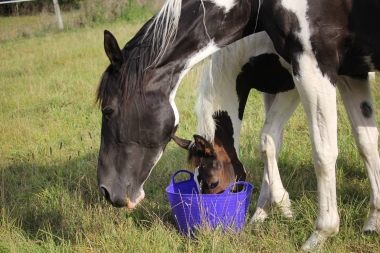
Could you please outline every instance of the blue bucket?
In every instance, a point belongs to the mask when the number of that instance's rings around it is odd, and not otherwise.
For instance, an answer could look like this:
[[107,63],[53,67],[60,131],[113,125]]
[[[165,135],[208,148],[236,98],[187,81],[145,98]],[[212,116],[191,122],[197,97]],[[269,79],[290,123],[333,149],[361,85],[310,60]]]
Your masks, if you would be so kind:
[[[194,232],[195,227],[214,229],[219,226],[223,231],[232,230],[237,232],[241,230],[245,221],[246,214],[248,210],[253,189],[253,185],[247,182],[237,182],[231,185],[221,194],[200,194],[198,187],[194,179],[194,174],[186,170],[179,170],[172,176],[170,184],[166,189],[166,191],[178,229],[183,235],[188,235]],[[180,173],[189,173],[190,179],[178,182],[175,182],[175,177]],[[230,192],[235,185],[244,185],[244,189],[239,192]]]

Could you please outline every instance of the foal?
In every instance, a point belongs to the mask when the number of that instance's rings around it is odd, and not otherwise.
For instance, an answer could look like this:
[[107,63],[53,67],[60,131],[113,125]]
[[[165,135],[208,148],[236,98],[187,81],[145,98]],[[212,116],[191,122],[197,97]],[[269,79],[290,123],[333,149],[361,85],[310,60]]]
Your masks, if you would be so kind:
[[226,112],[217,112],[212,116],[217,124],[215,133],[215,137],[212,143],[201,136],[197,135],[194,135],[194,142],[173,136],[173,140],[181,147],[188,150],[188,162],[195,170],[195,174],[201,189],[200,193],[207,194],[215,194],[223,192],[226,188],[237,181],[245,181],[246,177],[246,173],[242,164],[238,158],[234,147],[233,132],[233,128],[231,120]]

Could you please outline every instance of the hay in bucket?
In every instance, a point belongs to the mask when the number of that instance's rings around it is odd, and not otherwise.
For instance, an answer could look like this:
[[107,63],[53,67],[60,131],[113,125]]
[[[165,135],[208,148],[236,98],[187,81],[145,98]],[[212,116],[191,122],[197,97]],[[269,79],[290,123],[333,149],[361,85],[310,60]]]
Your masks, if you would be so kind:
[[[192,235],[197,227],[205,227],[211,229],[219,227],[224,231],[233,230],[237,232],[242,230],[246,215],[250,202],[253,189],[253,185],[247,182],[237,182],[231,185],[221,194],[200,194],[198,187],[194,179],[194,174],[186,170],[179,170],[172,176],[170,184],[166,189],[167,196],[169,200],[176,223],[177,227],[181,234],[186,235]],[[188,173],[191,178],[179,182],[175,182],[175,177],[181,173]],[[231,192],[235,185],[244,185],[243,189],[239,192]]]

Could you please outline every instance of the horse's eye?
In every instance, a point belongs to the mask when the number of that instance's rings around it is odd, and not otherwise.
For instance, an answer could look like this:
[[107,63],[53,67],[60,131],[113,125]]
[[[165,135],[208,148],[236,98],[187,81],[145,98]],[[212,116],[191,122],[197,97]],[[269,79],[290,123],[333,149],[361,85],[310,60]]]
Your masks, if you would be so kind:
[[109,106],[107,108],[106,106],[103,110],[102,108],[102,112],[105,118],[108,120],[113,113],[115,109],[113,107]]

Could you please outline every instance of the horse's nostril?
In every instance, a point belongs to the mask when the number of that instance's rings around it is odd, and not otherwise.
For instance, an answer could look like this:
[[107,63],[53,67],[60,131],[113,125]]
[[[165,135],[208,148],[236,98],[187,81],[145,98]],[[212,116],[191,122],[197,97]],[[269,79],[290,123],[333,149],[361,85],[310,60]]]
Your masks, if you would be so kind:
[[113,189],[107,189],[104,185],[100,185],[99,188],[106,200],[111,203],[114,207],[124,207],[126,204],[126,195],[119,192],[115,192],[111,190]]
[[219,183],[219,180],[215,182],[212,182],[210,185],[210,189],[213,189],[217,187]]
[[104,186],[100,186],[100,189],[104,197],[109,201],[110,201],[110,195],[108,191]]

